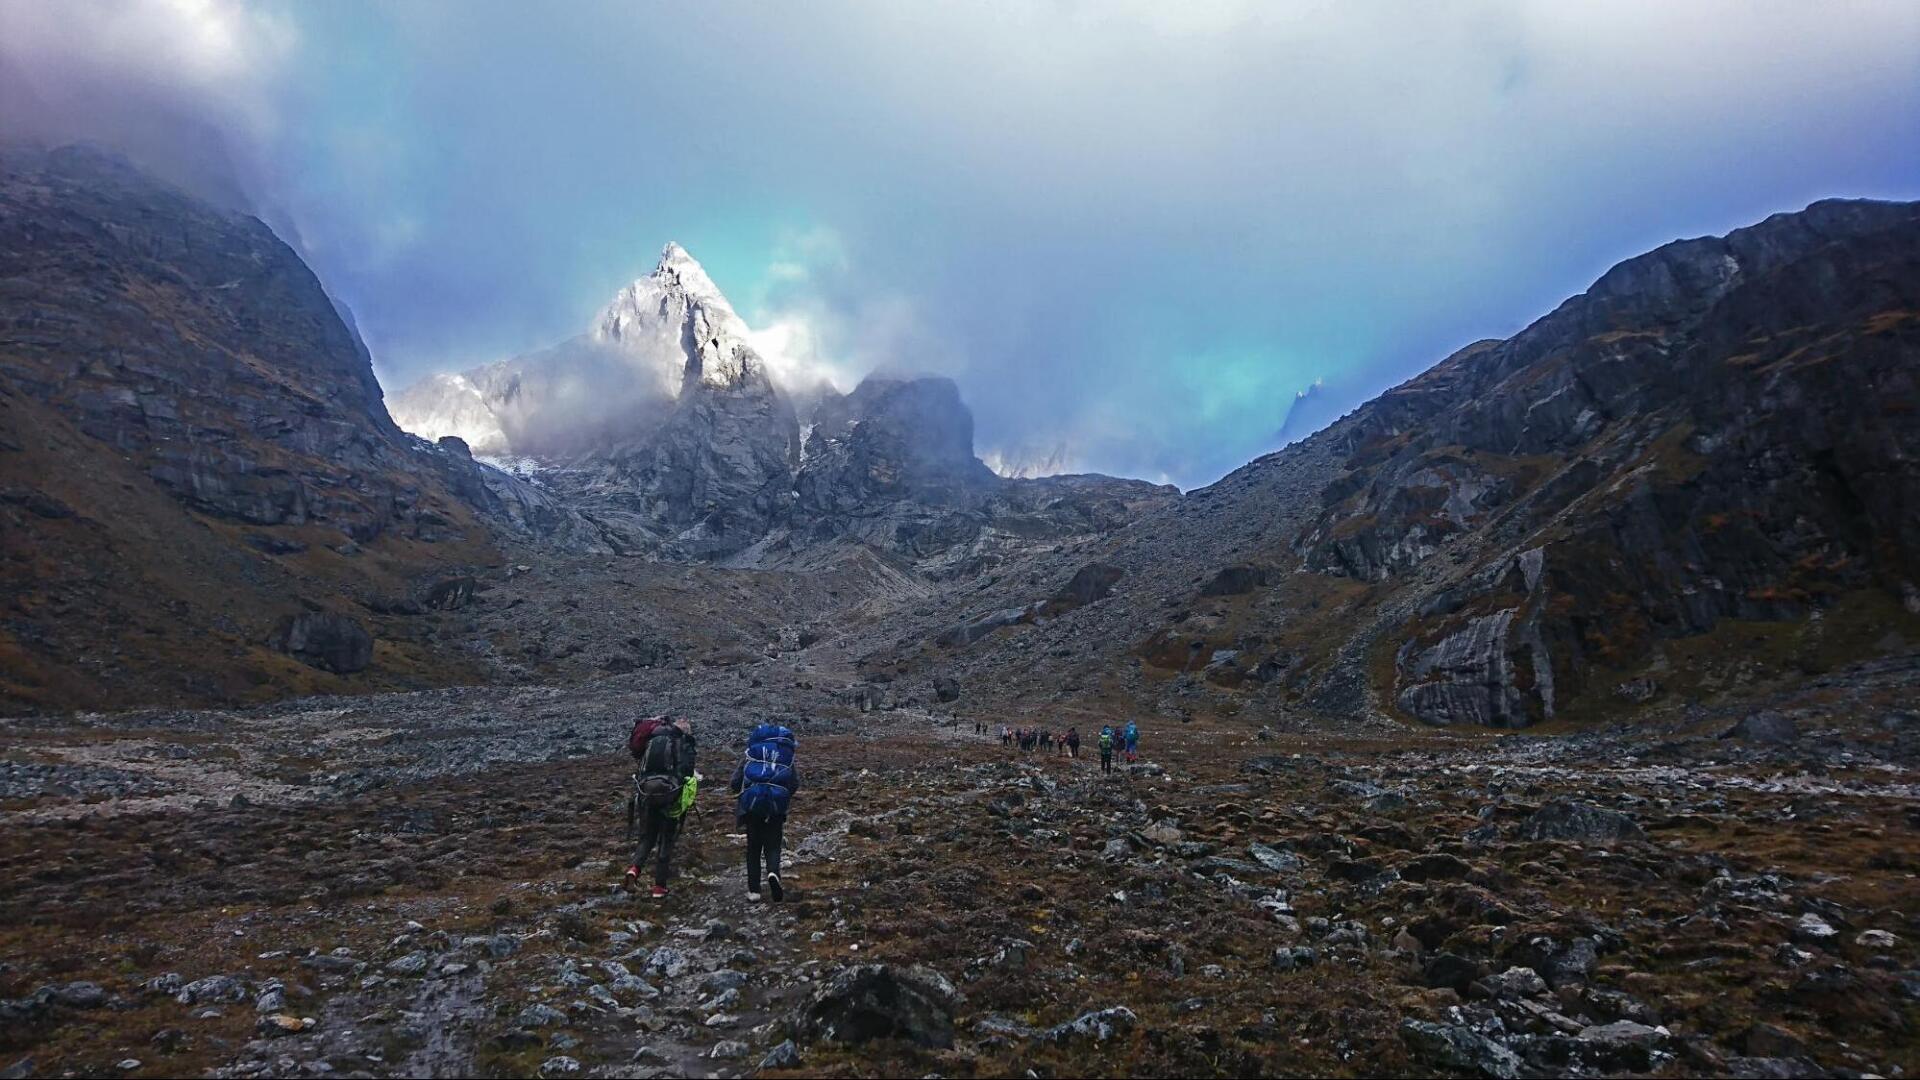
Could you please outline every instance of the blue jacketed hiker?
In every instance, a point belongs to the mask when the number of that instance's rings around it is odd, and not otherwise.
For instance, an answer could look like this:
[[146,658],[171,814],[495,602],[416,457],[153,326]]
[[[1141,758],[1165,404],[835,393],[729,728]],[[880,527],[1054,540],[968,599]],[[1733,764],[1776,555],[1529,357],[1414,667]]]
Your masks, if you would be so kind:
[[783,901],[785,893],[780,873],[784,827],[792,796],[801,784],[793,763],[797,739],[788,727],[764,722],[756,727],[749,738],[746,754],[730,780],[730,790],[739,795],[736,819],[745,828],[748,901],[760,901],[763,861],[767,889],[774,901]]

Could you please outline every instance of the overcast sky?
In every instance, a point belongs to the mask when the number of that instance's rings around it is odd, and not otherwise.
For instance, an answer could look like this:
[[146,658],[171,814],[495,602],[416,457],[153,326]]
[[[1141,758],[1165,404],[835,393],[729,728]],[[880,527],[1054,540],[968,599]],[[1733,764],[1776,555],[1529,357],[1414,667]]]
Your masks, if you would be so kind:
[[332,293],[352,310],[390,392],[426,373],[502,358],[571,337],[672,238],[686,246],[776,347],[851,379],[873,369],[952,374],[975,410],[982,453],[1048,455],[1064,445],[1068,465],[1198,485],[1275,446],[1297,393],[1323,383],[1287,432],[1301,435],[1476,338],[1511,334],[1624,258],[1676,237],[1715,233],[1830,195],[1920,198],[1920,5],[1912,2],[1523,4],[881,3],[267,3],[0,2],[0,113],[7,127],[112,140],[172,173],[235,189],[307,256]]

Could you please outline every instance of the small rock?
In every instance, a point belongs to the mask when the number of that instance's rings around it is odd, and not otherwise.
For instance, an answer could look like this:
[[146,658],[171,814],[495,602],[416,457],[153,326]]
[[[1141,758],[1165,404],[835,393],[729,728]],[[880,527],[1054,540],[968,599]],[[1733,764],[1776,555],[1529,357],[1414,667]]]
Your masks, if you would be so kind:
[[403,976],[415,976],[424,973],[430,962],[429,956],[423,952],[413,952],[395,959],[386,964],[384,970],[391,974]]
[[1137,1016],[1125,1006],[1113,1006],[1083,1014],[1075,1019],[1048,1029],[1041,1037],[1046,1041],[1058,1044],[1073,1042],[1086,1042],[1101,1043],[1131,1030],[1137,1023]]
[[526,1007],[517,1016],[515,1022],[519,1027],[538,1028],[566,1023],[566,1014],[546,1004],[535,1003]]
[[1584,1028],[1577,1037],[1583,1043],[1591,1044],[1600,1048],[1604,1058],[1610,1065],[1642,1070],[1652,1068],[1654,1056],[1665,1048],[1670,1039],[1670,1033],[1664,1028],[1652,1027],[1629,1020],[1619,1020],[1611,1023]]
[[315,1025],[313,1021],[308,1021],[286,1014],[275,1014],[261,1017],[256,1025],[257,1033],[267,1037],[275,1037],[298,1034]]
[[1793,939],[1810,944],[1823,944],[1831,942],[1838,937],[1838,931],[1818,915],[1809,912],[1802,915],[1795,923],[1792,929]]
[[54,989],[52,998],[60,1004],[75,1009],[89,1009],[101,1007],[107,1003],[107,994],[97,983],[82,981],[77,981],[68,983]]
[[1254,861],[1269,870],[1282,873],[1299,870],[1303,866],[1301,858],[1292,852],[1282,851],[1263,844],[1254,843],[1249,845],[1248,852]]
[[1509,999],[1534,997],[1544,994],[1548,989],[1545,981],[1531,967],[1515,966],[1484,980],[1496,996]]
[[558,1055],[547,1059],[541,1063],[539,1069],[541,1077],[567,1076],[579,1073],[582,1068],[581,1063],[573,1057],[562,1055]]
[[1883,949],[1889,949],[1894,947],[1899,943],[1897,936],[1888,931],[1876,929],[1870,929],[1861,932],[1854,939],[1855,944],[1866,948]]
[[646,969],[660,977],[671,979],[685,974],[691,965],[691,960],[685,953],[671,947],[662,947],[653,951],[646,962]]
[[1290,972],[1311,967],[1318,962],[1319,955],[1317,950],[1309,946],[1284,946],[1275,949],[1270,958],[1270,964],[1273,969],[1280,972]]
[[176,1000],[183,1005],[220,1002],[241,1002],[248,996],[246,984],[234,976],[218,975],[197,980],[182,987],[176,995]]
[[802,1064],[802,1057],[795,1043],[790,1039],[782,1042],[766,1055],[759,1064],[758,1069],[765,1070],[795,1068]]

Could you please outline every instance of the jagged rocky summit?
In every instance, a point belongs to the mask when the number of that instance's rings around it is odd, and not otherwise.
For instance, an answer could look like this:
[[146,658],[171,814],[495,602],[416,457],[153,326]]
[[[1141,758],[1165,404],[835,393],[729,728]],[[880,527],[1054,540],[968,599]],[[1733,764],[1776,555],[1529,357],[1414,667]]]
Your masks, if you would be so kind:
[[477,453],[532,461],[547,488],[595,523],[598,535],[613,549],[768,567],[831,543],[879,552],[936,575],[976,569],[1034,546],[1113,529],[1143,506],[1174,495],[1173,488],[1105,477],[1002,479],[975,457],[972,416],[951,379],[870,377],[846,395],[830,387],[781,386],[751,343],[750,331],[700,265],[680,245],[669,242],[653,272],[622,289],[596,318],[590,332],[548,350],[455,375],[433,375],[395,396],[394,415],[403,426],[424,436],[458,435]]

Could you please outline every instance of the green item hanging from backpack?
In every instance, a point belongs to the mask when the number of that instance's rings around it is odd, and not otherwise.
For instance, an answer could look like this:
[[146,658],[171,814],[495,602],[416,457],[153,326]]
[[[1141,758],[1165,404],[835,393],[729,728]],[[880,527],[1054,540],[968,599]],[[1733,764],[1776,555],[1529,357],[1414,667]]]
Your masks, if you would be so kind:
[[677,819],[681,818],[694,804],[699,784],[700,774],[696,772],[685,780],[681,788],[679,796],[671,808],[667,810],[667,815],[672,818]]

